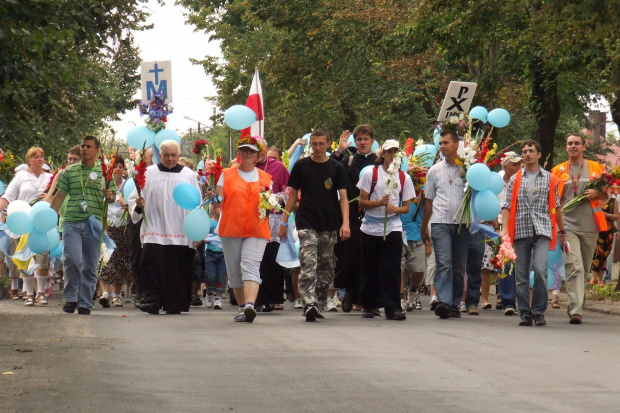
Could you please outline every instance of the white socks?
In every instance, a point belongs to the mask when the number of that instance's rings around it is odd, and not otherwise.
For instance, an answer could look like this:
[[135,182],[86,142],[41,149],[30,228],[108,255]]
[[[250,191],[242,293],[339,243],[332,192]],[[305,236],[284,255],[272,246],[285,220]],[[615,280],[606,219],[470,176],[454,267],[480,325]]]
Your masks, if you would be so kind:
[[19,278],[11,278],[11,289],[14,290],[18,290],[19,286]]
[[34,296],[34,277],[30,276],[28,277],[23,277],[23,290],[27,292],[25,293],[29,296]]
[[46,286],[48,276],[46,275],[35,275],[35,277],[37,281],[37,293],[39,293],[43,294],[45,290],[45,286]]

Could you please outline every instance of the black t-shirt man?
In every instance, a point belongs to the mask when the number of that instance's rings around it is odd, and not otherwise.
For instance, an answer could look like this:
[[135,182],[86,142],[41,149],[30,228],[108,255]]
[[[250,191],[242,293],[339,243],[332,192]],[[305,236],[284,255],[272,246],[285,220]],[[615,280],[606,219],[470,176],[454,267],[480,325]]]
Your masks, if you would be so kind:
[[347,176],[344,167],[337,161],[330,159],[322,163],[315,162],[312,158],[305,158],[298,161],[294,166],[289,177],[288,186],[297,190],[302,189],[300,202],[296,217],[296,229],[312,229],[318,232],[338,230],[342,224],[342,218],[339,203],[338,190],[347,189]]

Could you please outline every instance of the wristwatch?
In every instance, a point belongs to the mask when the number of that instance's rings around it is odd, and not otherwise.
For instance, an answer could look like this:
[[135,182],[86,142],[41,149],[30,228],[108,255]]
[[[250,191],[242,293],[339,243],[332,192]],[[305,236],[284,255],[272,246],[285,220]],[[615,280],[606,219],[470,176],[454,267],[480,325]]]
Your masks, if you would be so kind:
[[336,154],[342,154],[342,153],[338,148],[333,152]]

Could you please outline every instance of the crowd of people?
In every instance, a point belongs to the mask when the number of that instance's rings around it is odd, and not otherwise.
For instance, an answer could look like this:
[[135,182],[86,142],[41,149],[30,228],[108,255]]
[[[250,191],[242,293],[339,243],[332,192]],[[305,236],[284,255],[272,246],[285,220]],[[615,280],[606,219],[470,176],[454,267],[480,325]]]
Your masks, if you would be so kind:
[[[522,141],[518,152],[507,151],[500,162],[504,188],[498,196],[502,212],[487,224],[514,244],[516,260],[501,270],[502,277],[496,277],[493,248],[482,231],[473,231],[456,218],[467,187],[463,165],[458,161],[459,137],[454,130],[442,130],[439,139],[440,155],[428,170],[423,194],[417,194],[411,176],[400,167],[402,146],[397,140],[387,139],[373,151],[374,129],[366,123],[342,134],[330,155],[330,134],[324,129],[314,129],[307,141],[297,140],[287,153],[291,155],[299,144],[311,148],[288,170],[282,160],[282,150],[269,146],[263,137],[242,137],[237,144],[237,159],[224,169],[213,188],[202,182],[190,159],[181,157],[179,144],[175,140],[162,141],[158,148],[159,163],[153,164],[153,148],[143,151],[146,168],[144,188],[124,191],[128,182],[124,158],[114,157],[113,179],[106,185],[98,158],[101,149],[98,138],[86,135],[79,146],[69,149],[66,166],[52,176],[42,148],[32,147],[26,154],[26,164],[18,169],[0,199],[3,223],[11,202],[18,200],[29,202],[46,201],[58,212],[63,245],[62,257],[50,258],[49,251],[32,256],[35,272],[19,269],[12,259],[22,238],[3,227],[10,240],[8,249],[0,254],[11,279],[11,298],[24,301],[26,306],[47,305],[51,275],[57,274],[66,313],[91,314],[95,300],[104,308],[121,307],[131,299],[140,310],[152,314],[180,314],[204,303],[207,308],[222,309],[225,296],[239,309],[233,321],[252,323],[260,312],[279,310],[288,299],[309,323],[325,317],[327,311],[357,311],[368,320],[384,315],[386,320],[405,320],[409,311],[422,310],[421,291],[430,291],[430,309],[441,319],[460,318],[462,313],[473,316],[493,307],[488,298],[492,279],[497,278],[497,307],[507,316],[519,314],[519,326],[544,326],[548,302],[559,309],[557,285],[548,285],[548,251],[562,248],[569,324],[582,324],[586,284],[602,284],[619,217],[618,204],[608,194],[588,187],[588,183],[605,170],[598,162],[584,159],[586,139],[577,132],[566,137],[568,160],[547,171],[540,166],[541,146],[534,140]],[[173,191],[180,183],[195,186],[208,201],[209,233],[201,242],[188,239],[183,224],[190,211],[173,202]],[[299,266],[291,268],[280,265],[277,254],[284,244],[291,244],[297,238]],[[110,237],[116,247],[108,260],[101,261],[101,246],[103,237]],[[275,202],[265,216],[259,213],[263,193]],[[562,214],[562,207],[581,194],[588,200]],[[107,219],[102,223],[104,199],[108,206]]]

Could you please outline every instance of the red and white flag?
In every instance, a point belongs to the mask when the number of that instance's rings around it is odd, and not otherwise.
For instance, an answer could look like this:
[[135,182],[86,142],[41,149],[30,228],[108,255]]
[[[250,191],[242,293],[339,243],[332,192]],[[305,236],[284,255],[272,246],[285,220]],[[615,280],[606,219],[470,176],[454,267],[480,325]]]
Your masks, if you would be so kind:
[[245,105],[253,110],[257,116],[257,120],[249,127],[242,130],[241,137],[250,136],[264,136],[264,123],[263,100],[262,90],[260,82],[258,69],[256,68],[252,82],[249,95]]

